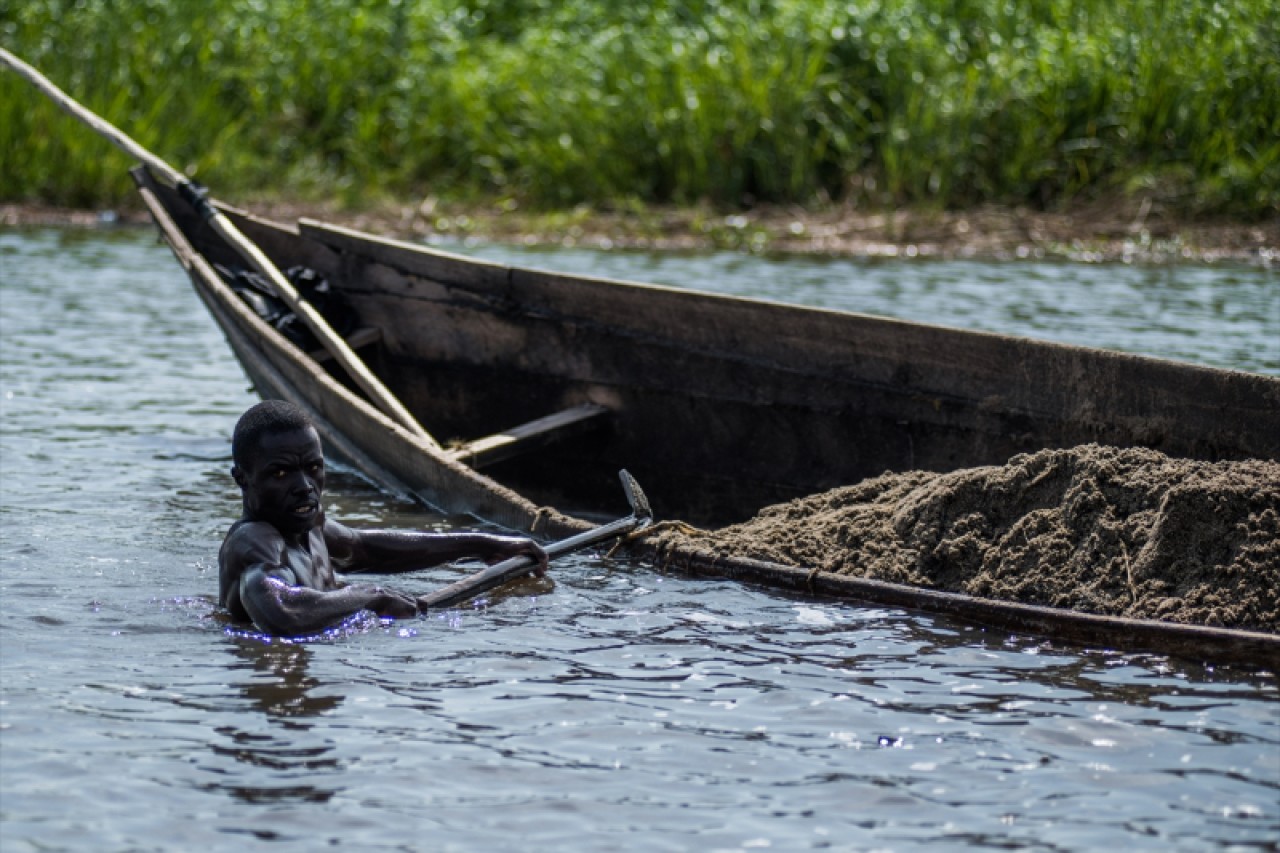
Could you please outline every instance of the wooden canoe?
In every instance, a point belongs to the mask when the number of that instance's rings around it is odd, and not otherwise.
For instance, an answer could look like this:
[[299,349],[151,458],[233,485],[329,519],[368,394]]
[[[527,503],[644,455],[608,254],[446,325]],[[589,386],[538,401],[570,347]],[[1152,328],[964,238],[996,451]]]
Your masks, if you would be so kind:
[[[260,395],[294,401],[312,414],[330,451],[388,489],[417,497],[431,506],[554,538],[582,531],[597,517],[626,514],[616,472],[625,467],[641,482],[658,517],[712,526],[747,519],[763,506],[862,480],[889,470],[946,470],[1003,463],[1015,454],[1092,442],[1154,448],[1173,456],[1210,460],[1280,457],[1280,379],[1041,341],[649,285],[571,276],[486,262],[305,219],[289,227],[218,205],[280,268],[313,268],[346,298],[360,322],[348,342],[443,448],[422,440],[379,413],[326,359],[296,347],[249,308],[216,269],[240,263],[236,255],[173,190],[141,168],[133,173],[145,204]],[[1222,657],[1280,656],[1280,636],[1102,617],[971,598],[688,552],[663,555],[682,569],[860,599],[952,613],[1004,628],[1117,646],[1150,646]]]

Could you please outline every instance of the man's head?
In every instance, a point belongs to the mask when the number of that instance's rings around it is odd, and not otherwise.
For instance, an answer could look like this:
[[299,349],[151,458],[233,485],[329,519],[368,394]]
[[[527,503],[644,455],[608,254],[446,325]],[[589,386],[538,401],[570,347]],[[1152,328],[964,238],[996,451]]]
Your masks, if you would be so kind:
[[238,467],[245,467],[256,450],[263,435],[298,430],[314,429],[314,425],[304,411],[292,403],[279,400],[268,400],[253,406],[242,415],[235,426],[232,439],[232,451],[234,464]]
[[253,406],[237,421],[232,440],[233,467],[230,472],[242,491],[246,519],[270,522],[283,534],[303,533],[324,521],[320,502],[324,483],[324,461],[318,434],[310,420],[302,410],[290,403],[272,400]]

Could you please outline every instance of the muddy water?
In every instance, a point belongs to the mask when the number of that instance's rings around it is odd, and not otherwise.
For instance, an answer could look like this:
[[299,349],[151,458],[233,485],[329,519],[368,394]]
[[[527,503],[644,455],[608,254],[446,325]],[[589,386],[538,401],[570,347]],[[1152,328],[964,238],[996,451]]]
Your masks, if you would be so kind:
[[[1280,834],[1280,690],[1273,672],[1063,646],[909,612],[811,600],[720,582],[685,579],[590,555],[556,565],[554,586],[528,587],[428,619],[391,625],[363,619],[307,643],[272,642],[228,628],[212,608],[217,541],[236,511],[226,436],[237,414],[254,400],[222,340],[168,255],[147,232],[94,233],[45,230],[0,232],[0,850],[349,849],[522,850],[545,845],[581,850],[1030,848],[1041,850],[1271,848]],[[1132,317],[1101,336],[1163,355],[1276,372],[1274,281],[1258,270],[1153,271],[1154,282],[1130,289],[1114,310]],[[743,259],[573,256],[602,273],[647,278],[646,269],[719,287],[727,273],[774,287],[789,265]],[[1006,291],[1036,277],[1028,267],[948,266],[991,325],[1038,334],[1050,321]],[[335,477],[328,511],[360,525],[454,524],[377,492],[350,474]],[[878,265],[867,269],[881,300],[860,310],[916,312],[930,287],[948,305],[947,287]],[[457,576],[441,568],[401,582],[421,593]],[[819,286],[814,264],[798,262],[796,293]],[[847,298],[839,287],[815,301]]]

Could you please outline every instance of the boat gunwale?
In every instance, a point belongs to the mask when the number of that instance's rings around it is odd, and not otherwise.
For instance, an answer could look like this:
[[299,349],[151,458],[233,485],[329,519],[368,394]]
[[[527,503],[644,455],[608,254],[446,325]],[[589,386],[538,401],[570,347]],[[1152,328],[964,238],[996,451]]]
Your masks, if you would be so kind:
[[1259,631],[1105,615],[1013,601],[1007,601],[828,572],[738,556],[728,556],[689,545],[667,545],[642,540],[632,545],[632,553],[651,561],[661,569],[673,568],[686,574],[750,582],[824,597],[885,605],[955,617],[971,623],[1083,645],[1099,645],[1131,652],[1145,650],[1208,662],[1235,662],[1275,669],[1280,663],[1280,635]]
[[[1280,376],[1203,364],[1136,352],[1109,349],[990,330],[972,329],[825,306],[806,305],[758,296],[728,294],[682,286],[557,271],[535,266],[514,265],[455,253],[432,246],[374,234],[310,218],[300,218],[295,227],[219,203],[222,210],[340,251],[357,251],[368,260],[382,264],[408,276],[423,277],[447,287],[475,291],[481,289],[464,277],[438,278],[435,270],[417,269],[412,263],[396,262],[395,257],[417,258],[461,268],[482,269],[486,272],[505,275],[504,288],[515,288],[514,275],[526,274],[555,283],[610,287],[667,294],[679,299],[702,300],[722,304],[746,304],[799,315],[823,315],[835,318],[847,318],[886,329],[918,330],[1038,349],[1058,349],[1105,360],[1134,361],[1213,376],[1227,375],[1273,383],[1280,391]],[[547,311],[542,316],[554,318],[565,314]]]

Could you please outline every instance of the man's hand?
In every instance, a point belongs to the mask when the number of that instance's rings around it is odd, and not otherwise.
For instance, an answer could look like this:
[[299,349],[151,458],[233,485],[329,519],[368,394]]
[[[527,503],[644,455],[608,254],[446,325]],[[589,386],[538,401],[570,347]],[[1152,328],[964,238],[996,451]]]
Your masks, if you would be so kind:
[[536,565],[533,571],[539,577],[545,576],[548,566],[548,556],[542,547],[534,540],[524,537],[500,536],[489,536],[493,550],[485,559],[487,564],[492,565],[507,559],[518,556],[526,556],[536,561]]
[[368,607],[381,617],[386,617],[398,619],[410,618],[418,615],[418,608],[414,598],[406,594],[377,586],[366,587],[372,595]]

